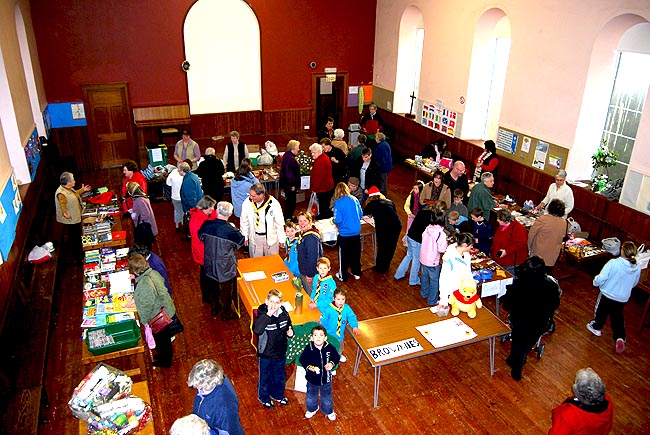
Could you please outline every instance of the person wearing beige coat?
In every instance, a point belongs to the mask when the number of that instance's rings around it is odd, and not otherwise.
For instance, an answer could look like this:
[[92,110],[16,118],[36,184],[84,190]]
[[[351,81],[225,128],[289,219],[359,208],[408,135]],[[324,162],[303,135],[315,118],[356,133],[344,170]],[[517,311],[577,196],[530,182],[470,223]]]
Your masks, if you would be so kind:
[[436,170],[433,176],[433,181],[425,184],[420,195],[420,202],[423,206],[428,201],[444,201],[447,208],[452,204],[451,192],[448,186],[442,182],[444,175],[442,171]]
[[530,230],[528,240],[528,245],[530,256],[538,256],[544,259],[549,275],[558,258],[562,247],[563,240],[567,233],[567,221],[564,217],[565,211],[565,207],[564,202],[558,199],[553,199],[547,207],[549,214],[540,216],[535,222]]

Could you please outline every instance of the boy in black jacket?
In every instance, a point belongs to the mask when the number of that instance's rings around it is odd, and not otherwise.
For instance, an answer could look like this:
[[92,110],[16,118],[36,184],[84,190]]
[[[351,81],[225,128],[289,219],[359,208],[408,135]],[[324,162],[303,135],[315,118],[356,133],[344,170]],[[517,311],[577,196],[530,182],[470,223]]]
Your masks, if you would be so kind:
[[258,399],[267,410],[274,407],[272,400],[284,405],[288,405],[289,401],[285,396],[286,377],[285,370],[285,363],[288,344],[288,337],[293,337],[294,333],[290,317],[287,311],[282,305],[282,293],[276,289],[271,289],[268,294],[266,302],[258,307],[258,313],[253,323],[253,331],[258,337],[258,353],[259,366]]
[[321,324],[313,328],[311,332],[311,341],[307,346],[299,358],[299,361],[306,371],[307,388],[306,399],[306,410],[305,417],[310,418],[314,416],[319,409],[318,402],[320,393],[320,405],[324,414],[333,422],[336,418],[336,414],[333,410],[332,389],[332,369],[338,364],[340,357],[338,352],[334,346],[327,342],[327,334],[326,330]]

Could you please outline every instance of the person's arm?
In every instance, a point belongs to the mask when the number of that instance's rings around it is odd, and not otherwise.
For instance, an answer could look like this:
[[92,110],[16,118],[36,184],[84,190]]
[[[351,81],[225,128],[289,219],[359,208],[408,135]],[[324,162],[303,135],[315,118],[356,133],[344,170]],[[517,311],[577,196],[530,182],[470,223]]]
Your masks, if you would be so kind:
[[347,306],[348,318],[348,323],[353,330],[354,335],[359,335],[361,331],[358,327],[359,326],[357,317],[353,310],[352,311],[351,307]]
[[[548,189],[546,195],[542,200],[535,208],[535,210],[540,210],[544,208],[550,201],[550,198],[554,184],[551,184]],[[566,208],[566,203],[565,206]]]
[[249,151],[246,144],[244,144],[244,150],[245,158],[249,158]]
[[408,217],[410,217],[414,218],[416,216],[412,213],[411,209],[411,205],[412,191],[407,195],[405,202],[404,203],[404,210],[406,213]]
[[278,243],[280,247],[284,247],[286,236],[284,229],[284,219],[282,209],[280,204],[277,200],[272,203],[274,208],[273,219],[273,224],[275,225],[278,239]]
[[252,329],[255,334],[259,335],[263,334],[265,330],[268,325],[272,320],[268,313],[268,307],[266,303],[259,305],[257,315],[253,321]]
[[593,280],[593,286],[599,287],[607,282],[610,276],[612,270],[613,262],[616,260],[614,259],[608,261],[600,272]]
[[496,169],[499,163],[498,156],[497,158],[496,155],[492,158],[491,158],[487,164],[481,164],[481,168],[485,171],[492,172]]
[[173,156],[177,163],[180,163],[182,160],[181,151],[181,147],[179,146],[180,142],[181,141],[177,142],[175,146],[175,150]]
[[200,160],[201,154],[200,148],[198,144],[199,143],[194,142],[194,158],[190,161],[194,162],[198,162]]
[[245,240],[244,244],[248,246],[249,236],[250,224],[248,220],[249,214],[249,210],[252,206],[250,200],[245,199],[242,204],[240,220],[240,231],[243,235]]
[[64,194],[60,193],[56,196],[58,201],[63,215],[66,219],[70,219],[70,215],[67,210],[67,200]]
[[564,201],[565,203],[565,215],[567,215],[573,210],[574,206],[574,198],[573,193],[570,187],[566,186],[567,191],[565,197]]

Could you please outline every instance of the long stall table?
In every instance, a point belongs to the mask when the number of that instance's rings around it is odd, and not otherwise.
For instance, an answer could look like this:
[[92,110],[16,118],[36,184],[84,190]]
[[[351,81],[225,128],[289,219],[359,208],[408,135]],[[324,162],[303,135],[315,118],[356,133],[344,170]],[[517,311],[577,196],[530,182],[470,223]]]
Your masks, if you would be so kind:
[[[364,269],[362,264],[362,270],[368,269],[375,265],[377,253],[376,228],[375,227],[374,218],[367,216],[362,216],[361,220],[361,230],[360,234],[361,248],[361,253],[364,252],[365,239],[369,237],[372,249],[372,263],[368,268]],[[333,218],[317,220],[315,225],[321,234],[321,241],[324,245],[332,242],[336,243],[338,236],[338,227],[333,222]],[[341,257],[340,246],[337,250],[338,254],[339,264],[341,263]]]
[[[274,289],[280,290],[283,295],[283,301],[289,302],[294,309],[289,312],[293,324],[303,324],[312,321],[319,321],[321,313],[318,309],[310,309],[308,305],[310,292],[304,292],[302,309],[298,310],[295,306],[295,299],[297,291],[290,280],[278,283],[274,282],[271,275],[277,272],[285,272],[292,276],[279,254],[261,257],[242,259],[238,260],[238,271],[241,276],[238,280],[238,297],[251,318],[253,320],[253,310],[266,301],[269,290]],[[255,272],[264,272],[265,278],[253,280],[246,280],[247,274]]]
[[[464,312],[457,317],[475,332],[476,336],[467,340],[435,348],[427,338],[416,328],[454,318],[449,315],[444,318],[432,313],[429,308],[425,308],[391,315],[359,322],[360,335],[350,334],[358,346],[354,366],[354,376],[358,372],[361,356],[365,356],[374,371],[374,407],[378,407],[378,402],[381,372],[381,367],[420,357],[488,340],[489,348],[490,374],[494,375],[494,359],[496,338],[509,333],[510,329],[490,311],[485,308],[479,309],[476,318],[470,319]],[[401,354],[383,359],[387,353],[395,352],[399,345],[401,349],[408,348],[419,349],[411,353]]]

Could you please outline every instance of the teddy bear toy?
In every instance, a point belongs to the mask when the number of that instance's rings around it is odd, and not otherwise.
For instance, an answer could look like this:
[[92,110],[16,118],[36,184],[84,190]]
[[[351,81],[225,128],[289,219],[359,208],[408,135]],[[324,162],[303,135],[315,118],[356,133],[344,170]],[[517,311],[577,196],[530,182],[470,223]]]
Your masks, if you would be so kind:
[[473,318],[476,317],[477,309],[482,308],[482,302],[477,292],[476,281],[471,278],[463,278],[460,282],[460,289],[453,291],[449,298],[449,303],[451,307],[451,314],[454,316],[458,316],[461,311],[466,312],[469,318]]

